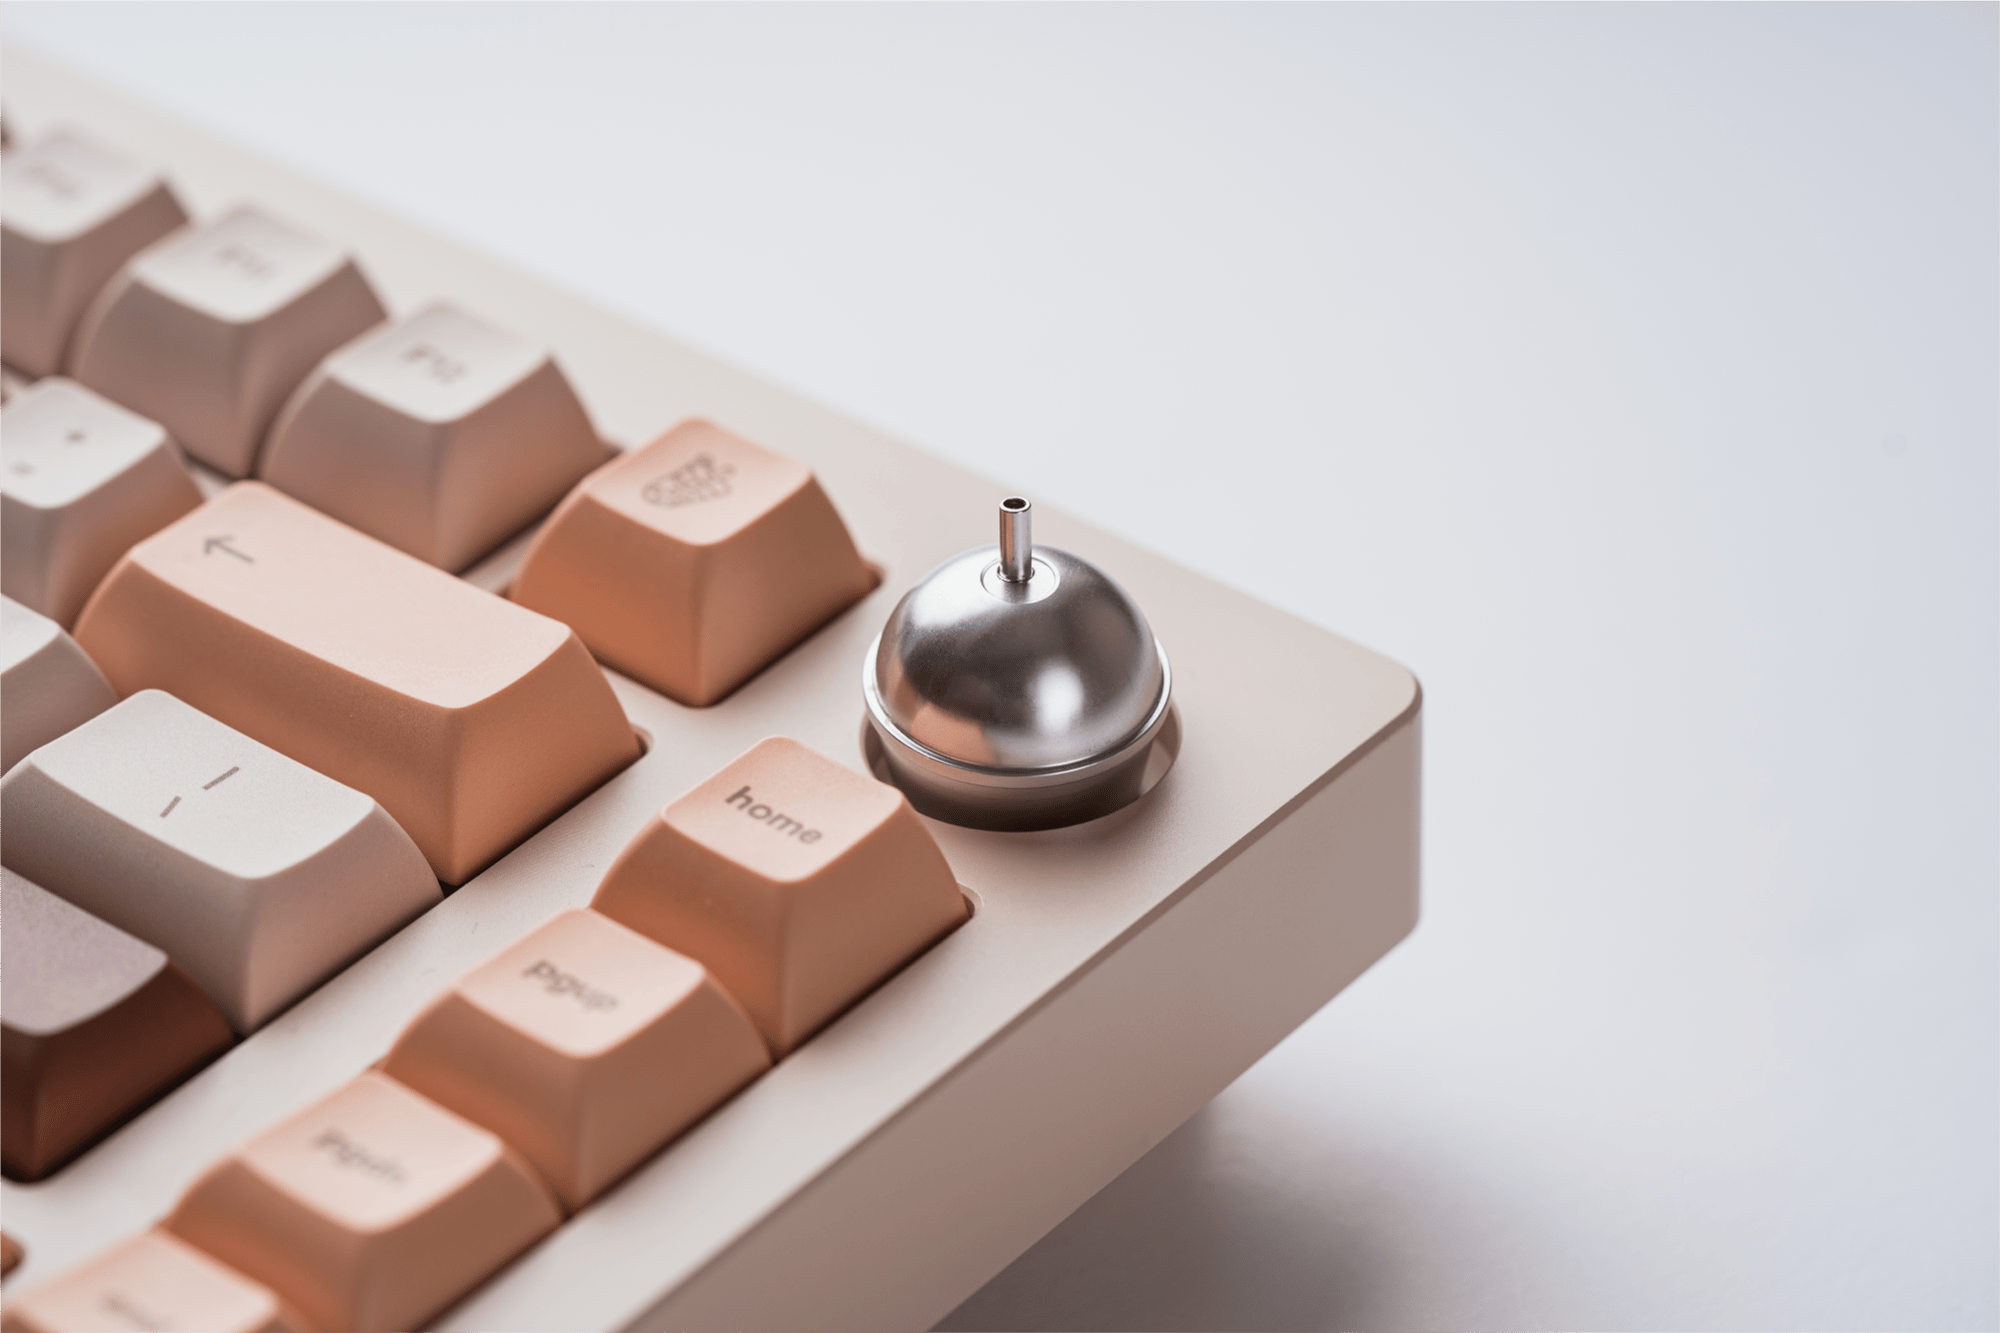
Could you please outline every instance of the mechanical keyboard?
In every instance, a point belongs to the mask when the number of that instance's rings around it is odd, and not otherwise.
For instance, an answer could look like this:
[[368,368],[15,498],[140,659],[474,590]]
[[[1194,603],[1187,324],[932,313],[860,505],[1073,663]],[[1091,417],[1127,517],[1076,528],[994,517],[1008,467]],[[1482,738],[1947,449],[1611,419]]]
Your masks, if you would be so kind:
[[[1421,691],[1398,665],[1061,513],[1039,508],[1036,535],[1086,557],[1128,589],[1173,659],[1173,706],[1136,801],[1071,826],[1002,832],[919,815],[895,793],[867,717],[860,668],[898,601],[954,555],[991,542],[997,486],[12,49],[4,102],[9,168],[48,145],[57,168],[96,173],[124,231],[82,262],[14,270],[48,222],[9,180],[7,286],[88,331],[8,341],[7,494],[71,464],[27,408],[51,402],[123,451],[120,474],[153,478],[35,558],[42,616],[8,611],[6,931],[64,942],[5,974],[38,998],[88,976],[76,1013],[165,1014],[132,1038],[160,1064],[115,1094],[142,1108],[91,1146],[57,1142],[0,1186],[9,1327],[190,1327],[95,1276],[109,1263],[162,1291],[202,1292],[203,1327],[661,1328],[930,1326],[1175,1127],[1414,928],[1417,906]],[[809,883],[841,905],[839,946],[669,947],[711,883],[759,902]],[[785,514],[784,541],[707,537],[700,569],[618,519],[628,497]],[[424,1226],[386,1242],[338,1200],[302,1221],[293,1184],[337,1166],[344,1188],[425,1194]],[[213,887],[237,843],[203,854],[199,821],[224,798],[254,803],[262,916]],[[91,821],[141,781],[171,798],[124,821],[181,819],[169,854]],[[595,1087],[608,1111],[583,1148],[552,1090]],[[73,1020],[8,986],[8,1038]],[[261,304],[226,285],[232,270],[284,296]],[[568,1035],[617,1015],[619,1045]],[[248,353],[215,329],[277,329]]]

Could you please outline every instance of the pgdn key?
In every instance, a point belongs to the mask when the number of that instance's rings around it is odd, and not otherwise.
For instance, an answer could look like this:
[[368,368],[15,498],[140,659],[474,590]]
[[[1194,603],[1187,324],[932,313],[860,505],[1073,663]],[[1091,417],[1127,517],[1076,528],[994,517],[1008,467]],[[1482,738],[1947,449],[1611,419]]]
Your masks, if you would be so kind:
[[639,756],[637,740],[602,673],[568,627],[472,587],[257,483],[240,483],[133,548],[106,578],[79,618],[75,636],[120,694],[159,688],[315,770],[372,796],[409,834],[442,882],[458,885]]

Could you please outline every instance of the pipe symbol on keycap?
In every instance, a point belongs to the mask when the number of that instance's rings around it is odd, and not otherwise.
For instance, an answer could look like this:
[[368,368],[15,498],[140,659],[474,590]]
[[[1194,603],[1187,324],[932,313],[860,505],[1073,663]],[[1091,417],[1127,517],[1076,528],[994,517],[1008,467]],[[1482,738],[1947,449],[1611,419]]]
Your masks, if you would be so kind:
[[253,558],[227,544],[233,539],[233,535],[218,536],[205,539],[203,549],[204,555],[210,555],[219,549],[247,563],[254,563]]
[[[226,771],[202,786],[202,790],[207,791],[212,789],[240,771],[240,766],[232,766]],[[175,795],[161,812],[160,817],[165,818],[171,814],[181,801],[181,796]]]

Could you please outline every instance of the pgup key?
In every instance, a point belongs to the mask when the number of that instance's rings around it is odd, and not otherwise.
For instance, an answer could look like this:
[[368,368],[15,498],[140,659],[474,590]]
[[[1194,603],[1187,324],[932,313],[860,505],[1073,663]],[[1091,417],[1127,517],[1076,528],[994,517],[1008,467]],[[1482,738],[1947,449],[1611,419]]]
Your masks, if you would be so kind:
[[0,781],[0,819],[5,821],[5,865],[96,916],[160,948],[210,994],[239,1031],[251,1031],[368,946],[442,898],[418,848],[376,802],[250,739],[163,692],[143,691],[31,755]]

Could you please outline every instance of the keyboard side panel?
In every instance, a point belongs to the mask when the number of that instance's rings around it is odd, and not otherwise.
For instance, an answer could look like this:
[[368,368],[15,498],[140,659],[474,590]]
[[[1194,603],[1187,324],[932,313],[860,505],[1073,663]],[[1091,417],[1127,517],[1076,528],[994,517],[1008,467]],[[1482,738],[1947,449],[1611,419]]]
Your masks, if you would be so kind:
[[672,1196],[621,1199],[618,1216],[583,1216],[450,1313],[438,1327],[451,1330],[547,1328],[565,1320],[636,1330],[722,1328],[927,1329],[1196,1111],[1409,933],[1418,918],[1421,716],[1415,705],[1403,721],[1215,871],[1142,923],[703,1269],[649,1308],[631,1302],[648,1291],[605,1230],[647,1225],[647,1213],[672,1209]]

